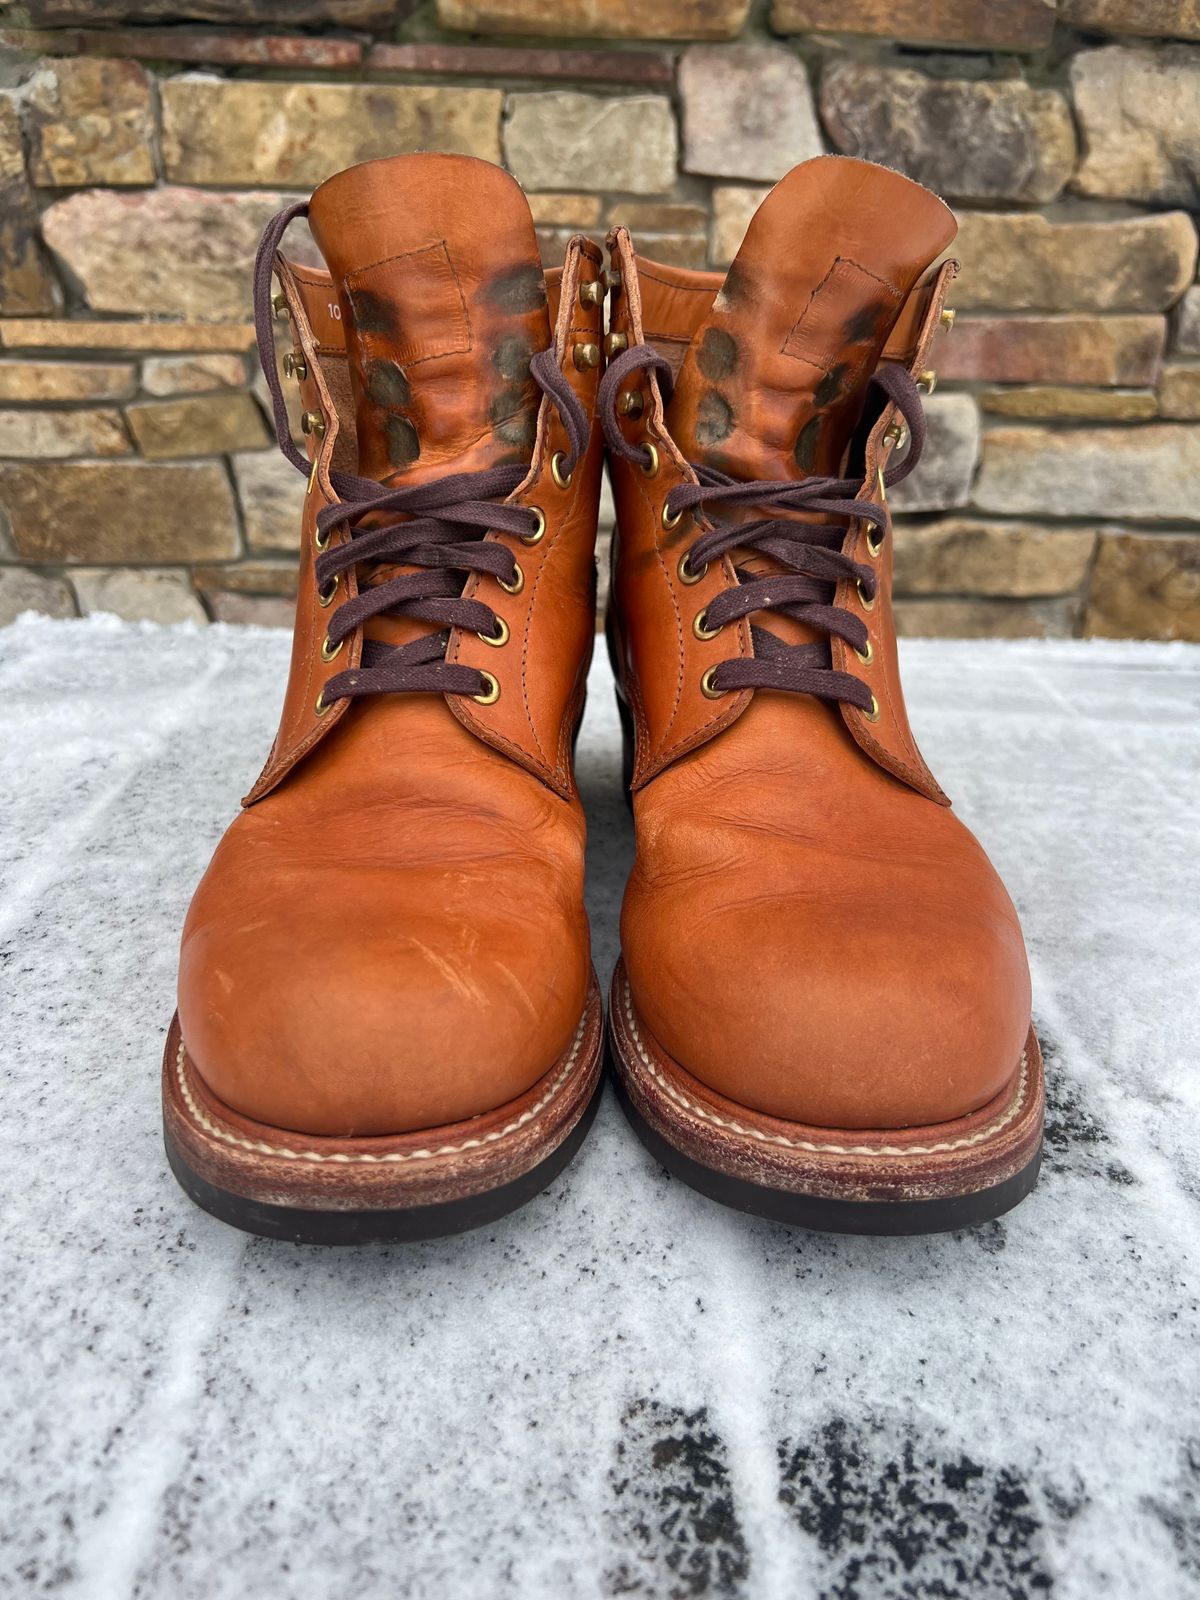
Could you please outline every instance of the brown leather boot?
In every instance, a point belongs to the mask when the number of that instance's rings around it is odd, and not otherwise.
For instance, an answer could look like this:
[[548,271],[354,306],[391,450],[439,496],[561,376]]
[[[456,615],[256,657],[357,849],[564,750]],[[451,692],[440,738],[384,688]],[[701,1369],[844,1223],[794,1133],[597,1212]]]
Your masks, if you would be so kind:
[[[168,1157],[189,1195],[214,1214],[253,1232],[318,1242],[440,1235],[493,1219],[538,1193],[579,1147],[595,1104],[603,1028],[583,900],[584,823],[573,773],[573,737],[581,714],[594,631],[594,544],[603,442],[592,428],[603,304],[600,251],[581,237],[570,242],[564,267],[543,275],[530,212],[517,183],[498,168],[464,157],[415,155],[364,164],[334,177],[268,227],[255,274],[260,353],[273,387],[280,448],[307,476],[293,660],[278,734],[267,763],[196,891],[183,933],[178,1008],[163,1063]],[[284,369],[299,379],[311,462],[290,442],[270,331],[273,271],[295,343]],[[275,253],[288,222],[304,210],[329,273],[290,263]]]
[[793,170],[764,200],[726,277],[636,260],[624,229],[608,240],[621,285],[612,307],[618,348],[600,388],[618,515],[610,641],[634,747],[631,770],[638,850],[622,913],[622,957],[611,996],[612,1048],[626,1106],[645,1143],[688,1183],[736,1207],[821,1229],[897,1233],[949,1228],[1001,1214],[1033,1187],[1040,1157],[1043,1092],[1025,952],[1014,908],[982,849],[954,815],[912,741],[899,680],[891,605],[892,539],[886,491],[917,463],[925,433],[918,391],[955,264],[930,268],[956,232],[951,213],[933,195],[891,171],[857,161],[823,157]]

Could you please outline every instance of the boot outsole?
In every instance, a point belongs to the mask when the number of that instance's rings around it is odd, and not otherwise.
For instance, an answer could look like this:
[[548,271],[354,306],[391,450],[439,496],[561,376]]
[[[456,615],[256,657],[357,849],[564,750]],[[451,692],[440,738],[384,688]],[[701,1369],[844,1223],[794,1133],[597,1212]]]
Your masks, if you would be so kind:
[[[983,1113],[933,1128],[871,1132],[811,1128],[757,1115],[708,1091],[653,1044],[643,1026],[633,1039],[628,1024],[634,1015],[622,964],[614,976],[608,1033],[609,1065],[623,1111],[641,1142],[669,1173],[704,1195],[733,1209],[812,1231],[865,1235],[915,1235],[958,1230],[994,1220],[1020,1203],[1035,1187],[1041,1163],[1044,1096],[1040,1050],[1032,1029],[1011,1088]],[[651,1071],[643,1058],[653,1051]]]
[[204,1211],[247,1233],[299,1243],[342,1245],[437,1238],[492,1224],[539,1195],[575,1156],[594,1117],[602,1089],[603,1023],[599,989],[595,982],[573,1046],[526,1094],[488,1114],[457,1124],[394,1137],[340,1139],[302,1135],[252,1122],[219,1103],[189,1061],[176,1016],[169,1031],[163,1066],[164,1141],[169,1164],[185,1193]]

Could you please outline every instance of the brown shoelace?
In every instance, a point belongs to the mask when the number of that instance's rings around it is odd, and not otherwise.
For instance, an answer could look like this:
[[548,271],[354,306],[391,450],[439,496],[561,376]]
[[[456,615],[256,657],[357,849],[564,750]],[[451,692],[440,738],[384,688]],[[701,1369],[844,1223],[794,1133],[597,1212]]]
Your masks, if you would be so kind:
[[[708,604],[700,625],[714,631],[751,614],[773,610],[831,636],[839,636],[863,656],[869,640],[862,618],[832,603],[837,584],[844,579],[856,581],[868,606],[879,586],[876,570],[844,553],[846,521],[818,524],[775,515],[740,522],[709,522],[704,513],[711,504],[760,506],[766,512],[807,512],[870,523],[882,541],[888,525],[884,504],[859,497],[862,480],[810,476],[799,480],[742,480],[701,464],[691,464],[697,483],[677,485],[668,493],[664,518],[673,521],[688,511],[696,511],[702,530],[685,554],[692,573],[736,550],[761,552],[783,570],[764,576],[737,569],[738,582]],[[873,711],[873,694],[864,682],[850,673],[833,670],[828,641],[789,645],[767,629],[752,623],[753,657],[724,660],[707,677],[713,693],[760,688],[807,694]],[[626,441],[618,423],[615,400],[622,384],[635,370],[656,373],[666,405],[674,383],[669,363],[646,344],[632,346],[611,361],[599,386],[598,411],[609,449],[639,467],[652,464],[648,448]],[[890,363],[880,366],[869,380],[898,408],[912,441],[904,457],[881,475],[885,489],[903,480],[916,466],[925,443],[926,426],[918,388],[905,368]]]
[[[461,593],[470,573],[487,574],[515,593],[522,581],[519,565],[508,547],[487,537],[489,532],[505,532],[531,542],[542,532],[541,513],[530,507],[503,503],[527,477],[528,466],[517,464],[448,476],[420,485],[391,488],[353,474],[331,471],[328,478],[338,499],[318,512],[314,571],[322,603],[331,604],[344,573],[362,563],[411,566],[419,569],[365,587],[330,614],[326,646],[331,655],[352,631],[378,615],[402,616],[429,622],[441,628],[400,647],[364,639],[361,667],[334,675],[323,688],[323,703],[384,692],[435,693],[484,697],[492,686],[481,670],[444,660],[452,627],[496,637],[502,625],[494,609]],[[263,231],[254,270],[254,304],[258,352],[270,391],[277,442],[284,457],[307,476],[312,465],[292,439],[272,337],[272,278],[276,252],[288,225],[309,208],[302,201],[280,212]],[[531,374],[560,417],[569,442],[562,473],[568,477],[587,448],[589,428],[586,412],[561,371],[553,347],[537,353],[530,362]],[[391,512],[398,519],[364,529],[363,521]],[[337,527],[346,527],[351,537],[336,546],[329,543]]]

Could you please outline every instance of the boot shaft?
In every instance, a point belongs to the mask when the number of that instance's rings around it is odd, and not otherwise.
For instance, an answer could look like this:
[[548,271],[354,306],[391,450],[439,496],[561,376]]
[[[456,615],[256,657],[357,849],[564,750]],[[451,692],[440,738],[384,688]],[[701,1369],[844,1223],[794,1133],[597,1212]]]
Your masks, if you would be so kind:
[[[893,476],[905,429],[896,407],[871,381],[887,367],[924,375],[956,264],[936,261],[954,235],[953,218],[940,200],[898,174],[861,162],[826,156],[795,168],[765,199],[728,274],[700,273],[640,260],[626,231],[617,228],[607,242],[623,288],[613,304],[613,326],[626,348],[648,345],[664,362],[657,372],[634,368],[610,393],[620,438],[610,455],[618,519],[612,588],[617,670],[640,727],[633,778],[637,787],[738,721],[755,695],[752,687],[722,687],[721,662],[749,662],[780,646],[805,650],[815,669],[859,680],[858,702],[829,702],[860,751],[931,798],[944,799],[915,747],[904,709],[891,611],[891,527],[885,480]],[[807,598],[712,626],[715,603],[742,584],[782,576],[800,593],[788,556],[757,541],[704,563],[688,556],[715,521],[747,524],[771,515],[789,522],[829,523],[829,512],[769,508],[736,499],[679,510],[709,473],[791,490],[839,484],[833,499],[880,506],[878,525],[842,513],[826,543],[847,560]],[[794,720],[813,718],[799,695],[767,695],[781,738],[794,738]],[[852,615],[848,638],[823,626],[833,609]]]
[[[460,156],[403,156],[364,164],[327,180],[308,206],[312,231],[329,264],[325,272],[289,260],[270,243],[259,274],[273,271],[279,286],[274,303],[293,337],[284,370],[298,382],[307,442],[308,483],[301,530],[300,571],[292,665],[279,735],[247,803],[265,796],[351,713],[363,670],[389,649],[422,652],[439,627],[410,602],[360,618],[375,586],[389,582],[399,594],[428,571],[422,559],[353,560],[365,538],[394,515],[355,509],[374,488],[439,496],[439,485],[471,473],[503,480],[495,522],[461,526],[452,544],[480,540],[504,548],[445,584],[451,622],[442,654],[395,686],[419,685],[405,711],[420,719],[456,718],[488,748],[522,765],[563,796],[575,794],[570,755],[594,633],[594,542],[603,446],[592,426],[603,315],[599,250],[580,235],[570,240],[563,268],[542,273],[527,204],[516,183],[498,168]],[[376,713],[385,693],[360,702],[354,714]],[[439,514],[437,504],[398,517]],[[572,400],[581,422],[569,427]],[[560,404],[545,384],[567,393]],[[541,359],[542,385],[530,372]]]

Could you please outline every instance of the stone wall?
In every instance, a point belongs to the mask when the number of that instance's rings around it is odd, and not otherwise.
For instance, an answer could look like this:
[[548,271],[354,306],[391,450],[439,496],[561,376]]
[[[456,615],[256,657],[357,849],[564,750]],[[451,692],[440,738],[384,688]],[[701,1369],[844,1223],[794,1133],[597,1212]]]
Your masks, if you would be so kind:
[[1200,295],[1194,215],[1200,208],[1200,5],[1188,0],[581,0],[0,0],[0,621],[29,606],[61,614],[100,609],[135,617],[288,621],[300,480],[269,447],[249,320],[249,270],[259,228],[283,200],[351,161],[427,146],[506,161],[528,190],[549,260],[571,232],[628,223],[649,255],[692,265],[728,263],[763,188],[795,162],[827,148],[888,162],[942,192],[961,214],[956,329],[940,343],[929,463],[898,495],[906,516],[897,547],[900,626],[909,633],[1200,637]]

